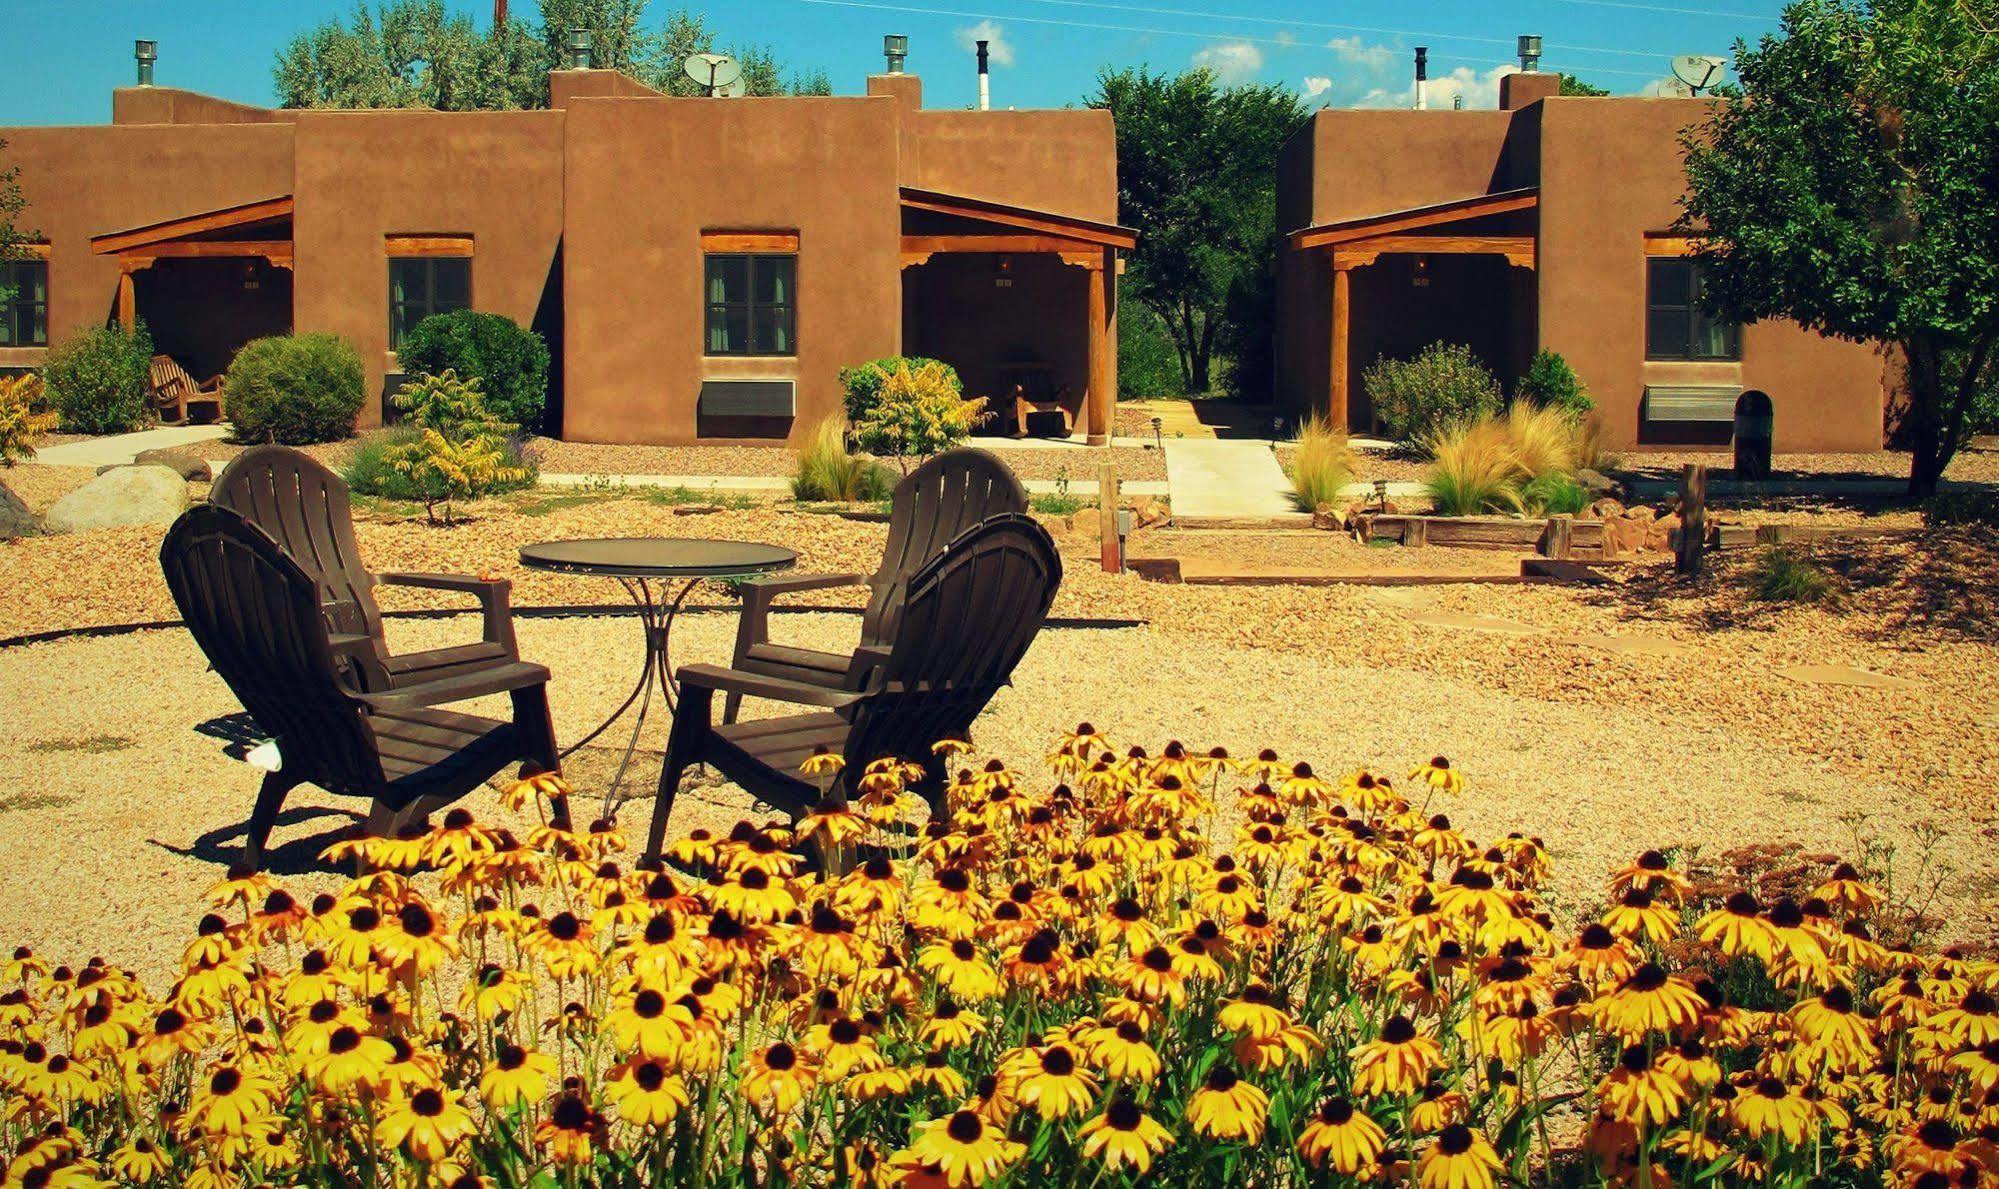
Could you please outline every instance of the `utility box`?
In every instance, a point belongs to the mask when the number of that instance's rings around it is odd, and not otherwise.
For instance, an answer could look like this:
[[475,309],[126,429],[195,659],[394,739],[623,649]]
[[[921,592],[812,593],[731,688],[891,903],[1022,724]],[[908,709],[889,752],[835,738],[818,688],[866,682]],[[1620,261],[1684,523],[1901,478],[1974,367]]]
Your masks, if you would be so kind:
[[1742,393],[1735,402],[1733,432],[1734,476],[1739,479],[1765,479],[1771,475],[1774,431],[1774,409],[1770,396],[1759,390],[1749,390]]

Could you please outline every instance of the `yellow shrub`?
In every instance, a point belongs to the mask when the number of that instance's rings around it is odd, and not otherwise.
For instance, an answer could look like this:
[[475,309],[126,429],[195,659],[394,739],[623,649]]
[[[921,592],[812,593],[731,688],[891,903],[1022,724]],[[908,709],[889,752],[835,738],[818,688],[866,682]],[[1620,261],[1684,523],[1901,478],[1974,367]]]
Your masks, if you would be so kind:
[[1352,456],[1345,433],[1334,429],[1329,421],[1315,415],[1302,423],[1294,440],[1297,448],[1291,463],[1289,475],[1295,500],[1305,511],[1314,511],[1337,500],[1341,489],[1352,480]]
[[1522,477],[1517,451],[1503,421],[1489,419],[1444,430],[1426,442],[1432,460],[1426,475],[1426,490],[1441,515],[1475,515],[1513,511],[1519,508],[1518,486]]
[[1566,410],[1550,406],[1540,406],[1526,400],[1514,400],[1500,421],[1513,454],[1515,467],[1526,481],[1548,474],[1571,473],[1576,467],[1577,426],[1575,418]]
[[58,424],[59,414],[42,407],[43,388],[40,378],[31,372],[0,379],[0,465],[11,466],[18,460],[34,457],[35,446]]

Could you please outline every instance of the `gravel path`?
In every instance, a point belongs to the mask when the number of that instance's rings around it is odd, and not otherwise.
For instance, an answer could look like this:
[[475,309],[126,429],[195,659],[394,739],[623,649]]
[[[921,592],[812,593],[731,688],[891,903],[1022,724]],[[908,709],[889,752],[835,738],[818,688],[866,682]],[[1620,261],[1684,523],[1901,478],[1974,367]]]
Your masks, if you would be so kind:
[[[1442,750],[1471,777],[1461,802],[1439,806],[1479,838],[1518,828],[1547,838],[1558,864],[1557,900],[1587,911],[1605,872],[1646,846],[1691,843],[1719,849],[1750,839],[1794,841],[1814,850],[1849,850],[1844,812],[1867,807],[1869,833],[1913,849],[1919,822],[1957,820],[1962,797],[1942,786],[1921,797],[1899,797],[1879,782],[1839,778],[1820,757],[1762,743],[1712,718],[1662,715],[1647,701],[1587,706],[1493,689],[1482,682],[1305,652],[1250,651],[1147,629],[1048,631],[978,728],[982,748],[1036,773],[1056,733],[1086,716],[1120,740],[1159,747],[1169,736],[1243,752],[1267,745],[1332,772],[1363,764],[1399,775],[1414,761]],[[18,708],[0,758],[15,775],[0,802],[0,882],[29,893],[0,899],[0,945],[24,943],[73,960],[97,951],[161,980],[201,909],[200,894],[229,858],[257,776],[189,725],[237,708],[182,632],[166,631],[36,646],[0,653],[0,677]],[[551,665],[557,731],[572,739],[614,705],[638,656],[639,636],[629,619],[523,620],[522,651]],[[347,821],[344,803],[310,788],[297,794],[275,836],[274,870],[311,870],[310,854]],[[683,795],[673,829],[725,826],[752,808],[739,789],[714,785]],[[734,626],[730,616],[704,613],[684,620],[675,639],[686,659],[724,660]],[[825,646],[852,639],[851,616],[785,617],[784,638]],[[1959,828],[1940,842],[1937,855],[1965,873],[1986,871],[1991,859],[1982,839]],[[414,646],[462,639],[470,620],[395,624],[401,643]],[[479,792],[471,802],[483,818],[502,817],[492,796]],[[651,809],[641,802],[625,815],[631,829],[642,829]],[[1977,922],[1968,896],[1952,902],[1968,928]],[[1840,691],[1849,713],[1867,704],[1865,692]],[[637,772],[642,787],[657,771],[651,758]],[[329,873],[305,878],[314,887],[336,881]],[[663,721],[648,742],[663,743]],[[605,756],[583,767],[601,773]]]

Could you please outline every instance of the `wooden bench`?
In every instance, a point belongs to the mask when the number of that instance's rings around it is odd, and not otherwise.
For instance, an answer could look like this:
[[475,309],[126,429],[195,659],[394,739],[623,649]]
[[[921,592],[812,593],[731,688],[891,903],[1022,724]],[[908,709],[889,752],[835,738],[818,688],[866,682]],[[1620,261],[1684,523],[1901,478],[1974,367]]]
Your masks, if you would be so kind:
[[151,359],[149,381],[151,403],[162,424],[179,425],[188,423],[197,408],[206,408],[209,414],[206,421],[220,421],[223,415],[222,375],[197,383],[186,369],[169,355],[160,354]]

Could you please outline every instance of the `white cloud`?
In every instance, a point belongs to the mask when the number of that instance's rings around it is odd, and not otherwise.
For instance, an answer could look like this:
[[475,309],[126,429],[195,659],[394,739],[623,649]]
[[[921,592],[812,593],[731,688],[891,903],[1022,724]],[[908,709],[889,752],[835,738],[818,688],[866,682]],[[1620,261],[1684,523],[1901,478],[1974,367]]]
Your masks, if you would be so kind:
[[1329,77],[1317,76],[1306,76],[1303,81],[1303,89],[1308,97],[1317,97],[1329,90],[1333,84],[1333,80]]
[[1274,35],[1274,39],[1279,43],[1286,46],[1291,46],[1297,44],[1297,39],[1296,34],[1289,30],[1280,30]]
[[1015,57],[1013,48],[1005,36],[1003,26],[998,22],[988,19],[974,25],[956,29],[953,34],[961,48],[968,52],[974,51],[978,40],[987,40],[991,63],[1009,68],[1014,65]]
[[1339,60],[1347,64],[1374,70],[1382,69],[1398,58],[1397,51],[1383,45],[1365,43],[1359,35],[1345,38],[1336,38],[1326,44]]
[[[1427,104],[1432,109],[1450,109],[1455,97],[1462,97],[1462,106],[1467,109],[1496,109],[1498,105],[1499,80],[1506,75],[1518,72],[1517,64],[1507,63],[1480,71],[1463,65],[1443,75],[1432,74],[1427,91]],[[1360,96],[1351,106],[1383,108],[1413,108],[1415,104],[1415,86],[1412,69],[1409,81],[1399,88],[1377,87]]]
[[1241,83],[1253,78],[1262,68],[1264,61],[1262,52],[1251,42],[1221,42],[1205,47],[1193,54],[1193,65],[1209,68],[1222,83]]

